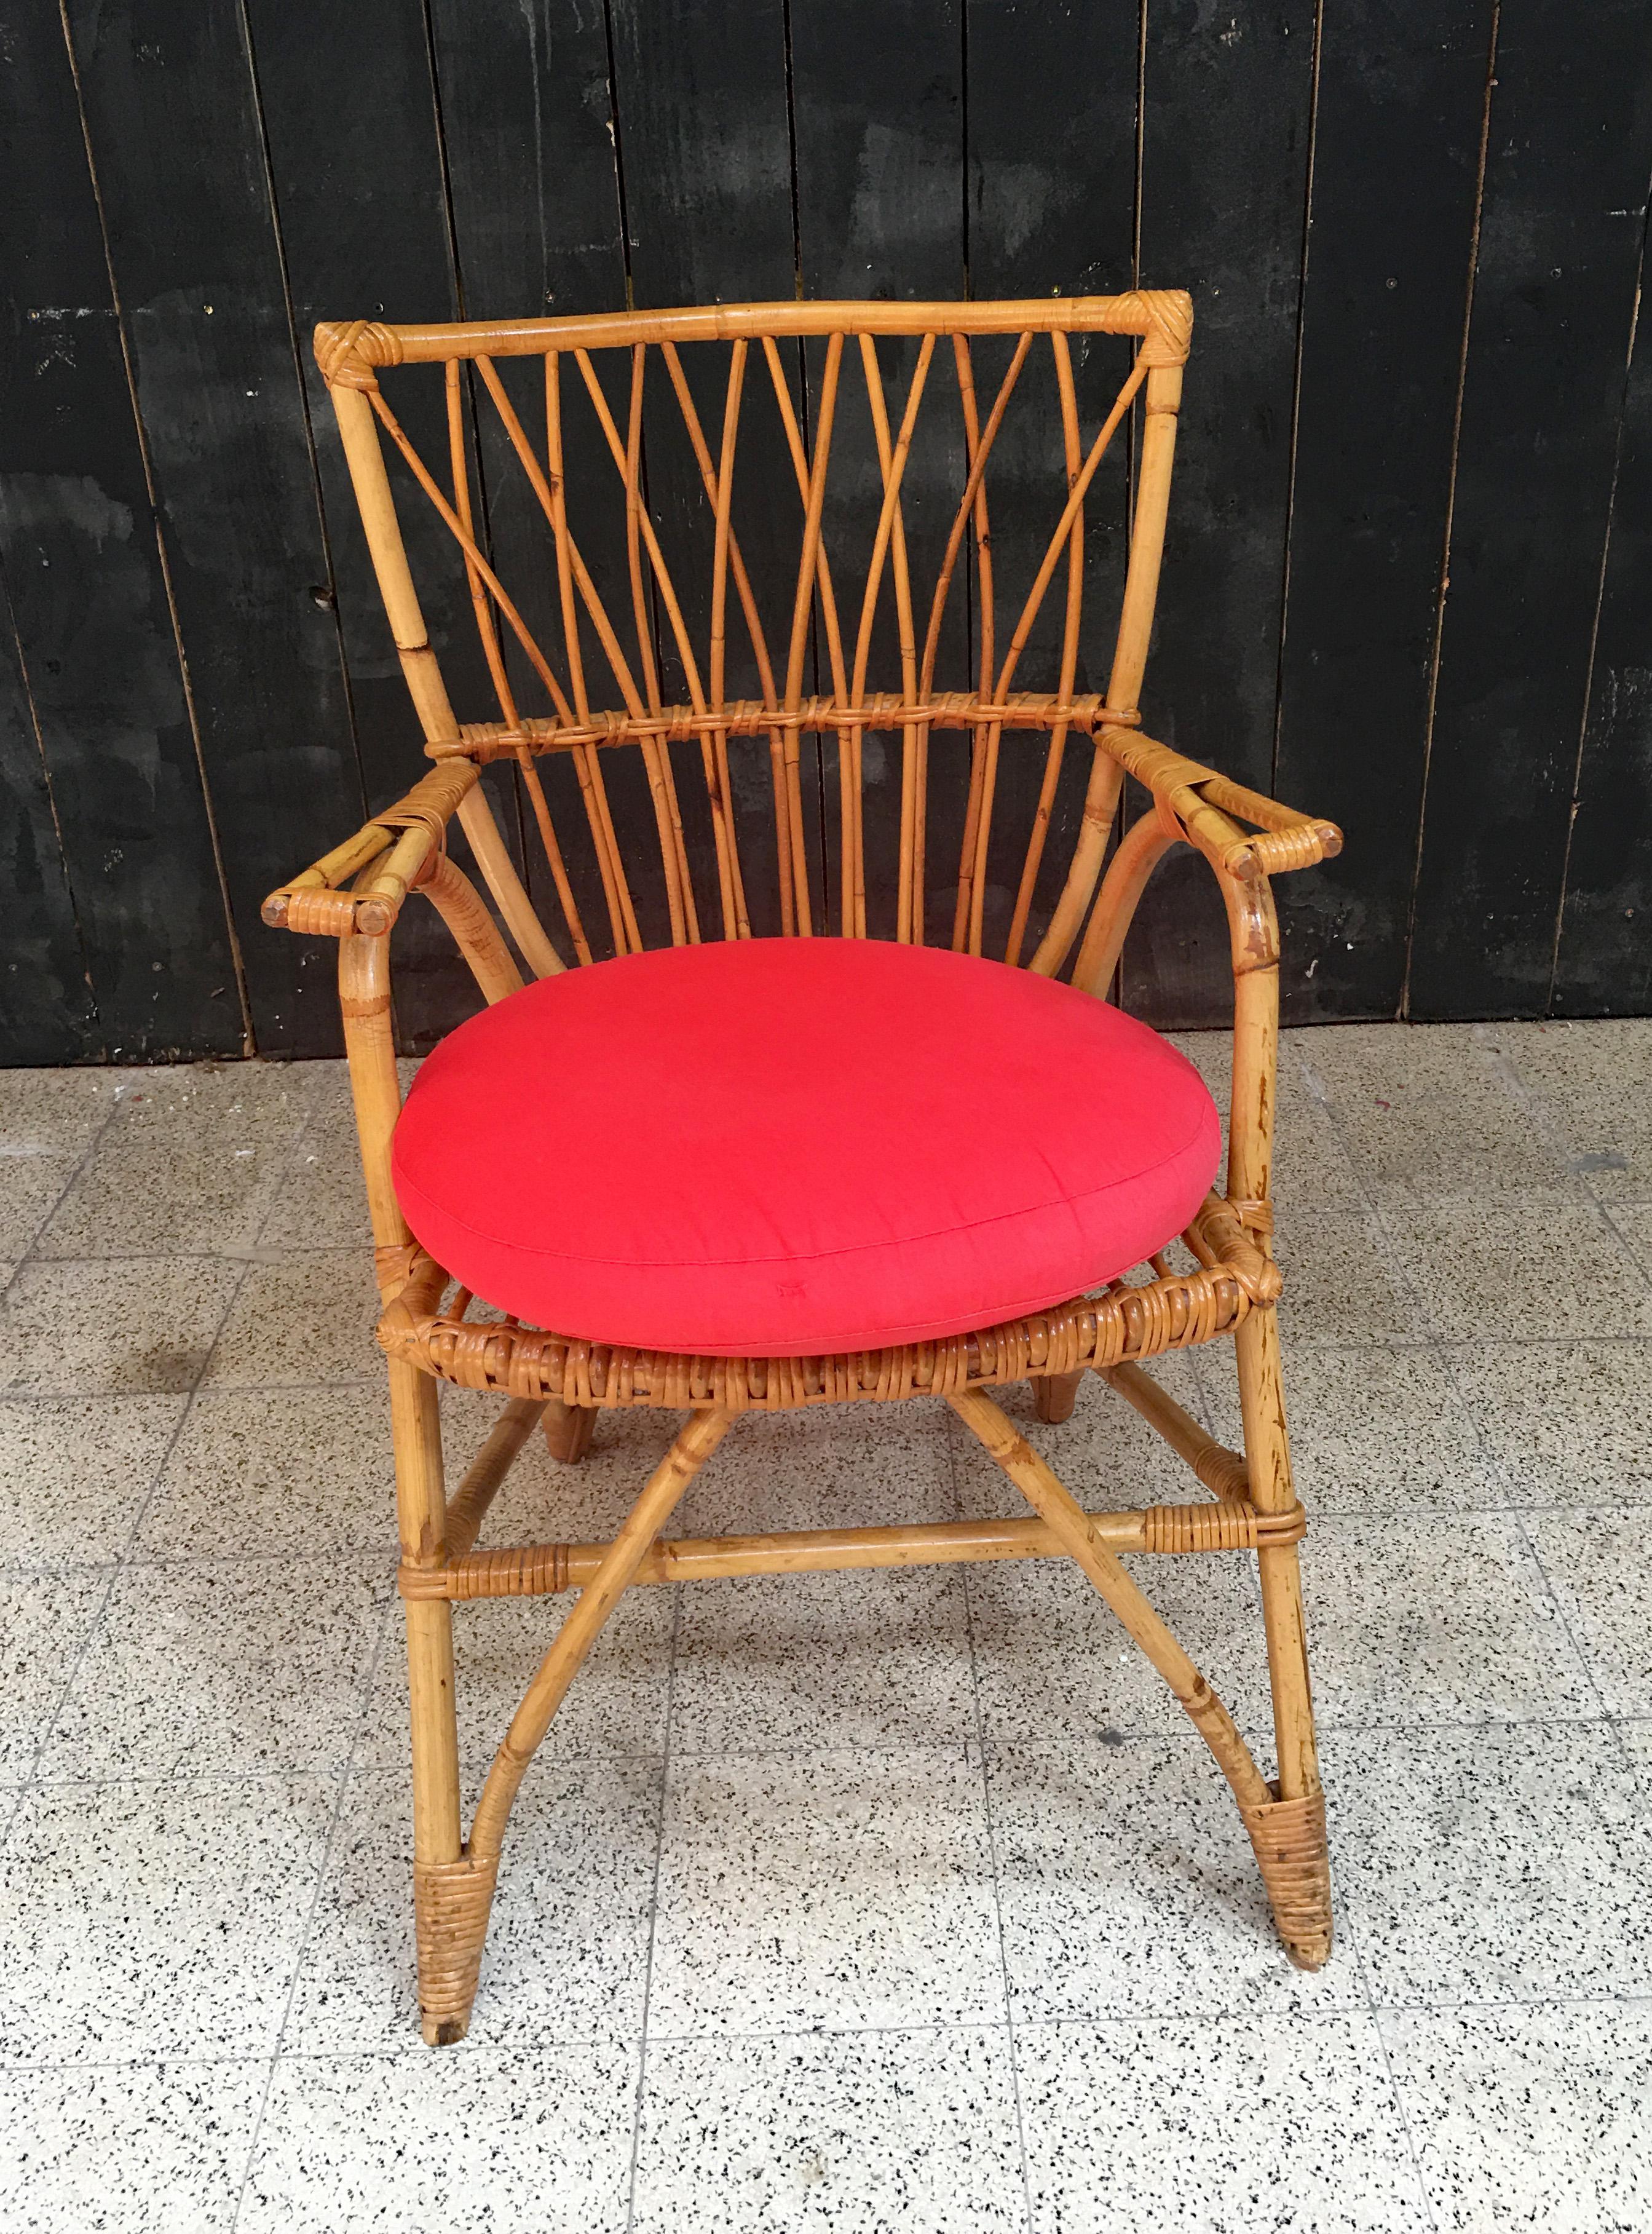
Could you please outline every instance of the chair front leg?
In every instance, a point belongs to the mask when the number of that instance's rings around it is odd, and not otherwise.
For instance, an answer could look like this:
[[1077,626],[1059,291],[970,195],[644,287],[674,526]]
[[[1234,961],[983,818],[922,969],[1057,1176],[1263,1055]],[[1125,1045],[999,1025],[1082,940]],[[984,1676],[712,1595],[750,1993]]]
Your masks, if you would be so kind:
[[[1257,1554],[1275,1727],[1278,1777],[1271,1805],[1242,1810],[1283,1942],[1293,1963],[1316,1970],[1329,1958],[1333,1934],[1329,1853],[1316,1741],[1297,1550],[1294,1544],[1260,1550]],[[1287,1511],[1295,1504],[1275,1311],[1269,1308],[1250,1312],[1235,1335],[1246,1459],[1253,1502],[1263,1512]]]
[[[464,1871],[450,1602],[444,1598],[406,1597],[404,1601],[409,1686],[415,1855],[415,1904],[421,2030],[428,2045],[446,2044],[463,2038],[470,2001],[452,1959],[454,1936],[449,1887]],[[392,1361],[389,1369],[399,1532],[402,1560],[416,1565],[438,1565],[444,1555],[445,1498],[436,1383],[411,1366]]]

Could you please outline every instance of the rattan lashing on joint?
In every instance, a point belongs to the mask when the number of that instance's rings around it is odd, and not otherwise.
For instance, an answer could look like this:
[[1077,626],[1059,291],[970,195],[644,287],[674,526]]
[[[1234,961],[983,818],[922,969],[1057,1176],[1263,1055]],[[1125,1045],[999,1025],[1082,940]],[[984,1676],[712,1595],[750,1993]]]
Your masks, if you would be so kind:
[[415,1907],[420,2010],[426,2034],[433,2045],[449,2045],[463,2038],[469,2022],[497,1879],[498,1857],[479,1858],[467,1854],[456,1860],[440,1864],[415,1859]]
[[[1169,1688],[1235,1794],[1291,1958],[1312,1968],[1329,1952],[1329,1891],[1296,1550],[1306,1522],[1292,1482],[1280,1375],[1270,1185],[1280,941],[1269,879],[1334,855],[1341,833],[1143,735],[1139,700],[1152,620],[1192,306],[1185,293],[1142,290],[1110,297],[981,304],[767,304],[422,327],[364,319],[323,325],[316,336],[392,632],[433,767],[404,798],[270,897],[266,921],[335,937],[389,1367],[409,1669],[421,2021],[428,2041],[455,2041],[468,2023],[506,1817],[526,1768],[599,1629],[626,1588],[724,1576],[1056,1556],[1074,1559]],[[868,739],[889,736],[887,800],[898,807],[895,937],[927,935],[931,741],[950,729],[969,741],[950,937],[956,949],[986,954],[989,883],[999,878],[1005,754],[1038,750],[1042,765],[1000,956],[1105,996],[1144,887],[1167,851],[1191,846],[1213,875],[1229,923],[1236,1023],[1227,1176],[1183,1236],[1192,1267],[1166,1258],[1093,1296],[942,1342],[823,1357],[699,1358],[634,1349],[481,1316],[410,1236],[389,1179],[389,1143],[401,1101],[391,1027],[389,932],[407,906],[428,898],[491,1003],[568,965],[641,947],[640,879],[654,879],[674,943],[752,934],[752,844],[766,844],[784,936],[867,935]],[[1028,1500],[1032,1517],[701,1538],[662,1532],[688,1483],[745,1412],[941,1398]],[[554,1459],[578,1463],[598,1413],[642,1406],[682,1411],[687,1419],[613,1542],[483,1545],[478,1539],[514,1460],[537,1429]],[[1225,1709],[1120,1562],[1124,1553],[1256,1558],[1271,1673],[1277,1775],[1269,1785]],[[1099,1378],[1177,1453],[1211,1501],[1087,1513],[989,1393],[1028,1378],[1050,1433]],[[500,1746],[467,1839],[461,1831],[451,1621],[455,1603],[578,1591]],[[1059,410],[1048,533],[1023,599],[1005,617],[990,518],[1000,435],[1042,366]],[[413,584],[386,459],[447,533],[497,702],[497,716],[458,719]],[[1106,689],[1080,687],[1089,492],[1136,414],[1128,565]],[[734,482],[753,388],[774,411],[792,480],[764,494],[797,506],[798,565],[773,598],[743,546]],[[497,570],[474,494],[473,402],[546,530],[552,598],[518,598]],[[650,510],[643,462],[652,398],[665,398],[703,492],[710,597],[689,598]],[[950,392],[962,435],[961,483],[932,581],[921,597],[905,536],[905,478],[920,418]],[[1245,1450],[1226,1450],[1143,1368],[1145,1361],[1221,1338],[1235,1345]],[[857,383],[876,457],[864,578],[849,583],[828,486],[839,408]],[[596,581],[565,467],[575,408],[624,517],[624,588]],[[561,924],[548,931],[477,777],[486,762],[511,761]],[[500,1421],[456,1491],[443,1484],[438,1382],[500,1395]],[[804,738],[836,742],[834,890],[823,923],[809,855],[823,802],[804,783]],[[1081,425],[1072,335],[1133,343],[1121,386],[1094,430]],[[1087,754],[1084,806],[1053,907],[1042,898],[1064,755]],[[389,400],[434,365],[446,399],[447,457],[427,459]],[[936,670],[967,578],[980,669],[968,689]],[[652,826],[623,827],[607,787],[619,753],[641,763]],[[733,778],[732,744],[768,757],[766,831]],[[692,781],[711,837],[711,879],[690,859],[681,788]],[[1151,808],[1110,846],[1126,772],[1146,787]],[[1048,674],[1029,674],[1045,602],[1064,606]],[[693,351],[724,366],[720,415],[684,366]],[[584,846],[604,927],[575,892],[573,846]],[[903,392],[888,394],[881,343],[907,339]],[[529,410],[506,359],[537,361],[543,400]],[[873,675],[880,611],[891,617],[899,667]],[[814,337],[806,422],[790,344]],[[744,630],[748,696],[728,695],[731,643]],[[996,337],[1002,370],[983,389],[977,345]],[[449,847],[456,825],[473,857],[475,884]],[[557,755],[576,784],[541,779]]]
[[1283,1943],[1299,1968],[1318,1969],[1329,1956],[1334,1930],[1329,1893],[1329,1851],[1323,1792],[1318,1790],[1294,1800],[1282,1800],[1274,1786],[1271,1799],[1259,1806],[1240,1808]]

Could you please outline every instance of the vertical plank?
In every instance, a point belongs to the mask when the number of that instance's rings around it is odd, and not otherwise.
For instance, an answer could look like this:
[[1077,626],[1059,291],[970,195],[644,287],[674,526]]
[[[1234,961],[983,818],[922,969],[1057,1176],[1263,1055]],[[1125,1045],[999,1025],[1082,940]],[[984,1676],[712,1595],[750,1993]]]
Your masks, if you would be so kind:
[[63,848],[106,1051],[118,1058],[241,1053],[244,1020],[224,903],[69,63],[56,10],[9,5],[0,18],[0,278],[7,347],[0,355],[0,547],[47,770],[56,798]]
[[[919,0],[894,10],[874,0],[793,0],[791,37],[800,284],[806,297],[949,298],[968,291],[964,251],[963,32],[962,0]],[[902,484],[901,499],[917,627],[921,632],[967,467],[950,348],[936,351]],[[846,350],[823,525],[850,661],[882,495],[879,467],[858,349]],[[866,733],[863,744],[862,810],[868,935],[894,936],[901,813],[901,735]],[[956,826],[963,758],[951,738],[930,749],[931,842],[926,846],[927,931],[949,935],[957,849],[945,839]],[[902,683],[891,574],[885,568],[866,687],[898,692]],[[939,689],[968,686],[968,605],[962,583],[955,589],[935,679]],[[917,343],[888,341],[878,350],[891,429],[898,425],[918,355]],[[828,845],[834,858],[839,826],[837,740],[826,739],[822,756]],[[825,344],[806,350],[812,398]]]
[[[684,303],[792,298],[797,289],[787,86],[787,9],[777,0],[612,0],[614,85],[631,296],[640,308]],[[760,354],[747,369],[732,513],[771,648],[782,663],[801,532],[791,466]],[[662,366],[656,369],[646,408],[648,495],[703,671],[709,626],[714,520]],[[729,740],[730,786],[754,933],[772,934],[780,928],[768,741]],[[698,747],[675,747],[673,757],[699,911],[708,935],[720,920],[712,832]],[[715,460],[717,454],[730,352],[722,343],[685,347],[681,361]],[[757,672],[732,595],[728,630],[728,695],[758,696]],[[680,664],[664,626],[660,627],[662,682],[669,696],[686,696]],[[810,838],[818,825],[819,754],[803,740]]]
[[[331,411],[308,343],[311,327],[321,318],[450,319],[463,314],[453,258],[443,158],[423,9],[418,0],[361,0],[349,10],[296,9],[278,0],[248,0],[246,14],[276,206],[311,417],[362,769],[369,812],[392,800],[424,771],[421,741],[375,583]],[[461,719],[492,704],[458,547],[398,464],[391,471],[406,541],[428,630]],[[468,974],[433,915],[409,910],[397,960],[397,1029],[404,1048],[427,1047],[476,1004]],[[422,457],[443,477],[447,442],[441,372],[417,369],[387,379],[385,392]],[[496,813],[513,842],[517,836],[513,781],[508,767],[488,775]]]
[[88,981],[52,801],[3,578],[0,577],[0,1063],[47,1065],[98,1060],[106,1053]]
[[[1290,450],[1312,102],[1313,0],[1218,15],[1148,0],[1145,29],[1140,283],[1192,289],[1197,318],[1184,398],[1156,635],[1143,703],[1146,728],[1192,755],[1265,789],[1271,775],[1290,500]],[[1231,1013],[1226,927],[1204,867],[1185,855],[1172,858],[1150,887],[1123,963],[1126,1005],[1159,1025],[1218,1023]]]
[[1419,872],[1407,1006],[1419,1019],[1535,1014],[1547,1003],[1629,343],[1652,137],[1645,10],[1632,0],[1604,0],[1579,14],[1550,0],[1505,0],[1501,11],[1477,276],[1465,384],[1452,543]]
[[1348,832],[1347,852],[1311,876],[1281,880],[1285,1016],[1296,1022],[1398,1015],[1404,981],[1414,843],[1420,812],[1429,691],[1490,53],[1492,0],[1367,0],[1327,12],[1322,43],[1275,794],[1336,820]]
[[[433,0],[431,16],[457,258],[467,317],[558,315],[624,307],[626,278],[605,20],[602,10],[573,10],[552,0]],[[476,389],[481,490],[491,558],[565,685],[567,676],[556,585],[554,547],[544,515],[488,398]],[[621,489],[570,361],[564,377],[570,523],[610,611],[629,616]],[[542,757],[538,766],[594,952],[609,951],[608,920],[597,862],[569,756]],[[662,934],[657,871],[650,876],[652,817],[636,751],[604,754],[602,768],[628,866],[643,868],[632,886],[649,934]],[[545,388],[539,359],[497,367],[525,429],[543,441]],[[563,928],[552,880],[536,836],[525,840],[530,889],[554,937]],[[520,711],[549,715],[555,710],[518,646],[506,650]],[[618,704],[598,655],[596,703]]]
[[[1084,9],[1057,11],[1032,0],[969,0],[966,15],[967,256],[970,292],[977,298],[1118,292],[1133,284],[1139,0],[1094,0]],[[988,476],[992,555],[1002,608],[1001,645],[1042,557],[1065,496],[1061,422],[1048,343],[1037,343],[1005,424],[1004,448]],[[1127,514],[1127,430],[1120,430],[1116,452],[1086,500],[1084,607],[1074,689],[1105,691],[1122,591]],[[985,951],[1001,953],[1044,774],[1046,739],[1025,735],[1005,739],[984,914]],[[1029,955],[1045,927],[1075,842],[1092,755],[1083,740],[1068,741],[1023,950]],[[1129,362],[1129,346],[1108,336],[1075,337],[1072,349],[1082,439],[1087,442],[1110,407]],[[1048,595],[1016,683],[1021,689],[1056,688],[1067,574],[1064,564]],[[948,830],[936,859],[957,866],[957,834]],[[984,372],[1002,354],[976,344]]]
[[787,297],[794,291],[790,133],[787,118],[786,9],[778,0],[611,0],[615,82],[632,285],[637,306]]
[[458,262],[463,278],[467,317],[476,318],[566,315],[624,307],[625,271],[603,10],[571,8],[548,0],[431,0],[431,16]]
[[1563,1016],[1640,1015],[1652,1012],[1652,600],[1647,593],[1652,577],[1652,335],[1648,330],[1643,245],[1640,313],[1627,391],[1586,727],[1580,761],[1551,1006]]
[[360,822],[362,805],[305,418],[238,13],[178,0],[70,0],[67,13],[98,173],[113,270],[121,299],[200,741],[259,1052],[297,1056],[339,1052],[336,971],[319,942],[272,936],[258,918],[263,896]]

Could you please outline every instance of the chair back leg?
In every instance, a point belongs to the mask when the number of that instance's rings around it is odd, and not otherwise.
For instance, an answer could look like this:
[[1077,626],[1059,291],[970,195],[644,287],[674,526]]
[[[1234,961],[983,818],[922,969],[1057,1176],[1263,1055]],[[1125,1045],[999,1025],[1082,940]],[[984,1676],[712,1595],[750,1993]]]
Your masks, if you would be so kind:
[[1031,1383],[1036,1418],[1048,1424],[1061,1424],[1070,1420],[1075,1408],[1079,1389],[1085,1376],[1084,1368],[1074,1373],[1035,1377]]
[[554,1398],[547,1401],[542,1418],[544,1437],[551,1456],[562,1464],[578,1464],[587,1454],[591,1446],[597,1415],[595,1408],[571,1406]]

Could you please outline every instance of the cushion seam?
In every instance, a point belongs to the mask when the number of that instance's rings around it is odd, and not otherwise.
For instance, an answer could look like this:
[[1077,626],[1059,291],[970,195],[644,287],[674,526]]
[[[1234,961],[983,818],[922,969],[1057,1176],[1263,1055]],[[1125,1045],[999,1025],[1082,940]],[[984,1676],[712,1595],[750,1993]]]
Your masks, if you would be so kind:
[[[705,1257],[659,1259],[633,1256],[607,1257],[545,1248],[489,1232],[437,1203],[417,1182],[407,1178],[393,1150],[393,1173],[399,1198],[403,1184],[438,1216],[491,1246],[550,1262],[665,1271],[714,1270],[779,1264],[808,1264],[911,1247],[1096,1201],[1167,1166],[1189,1153],[1198,1141],[1196,1133],[1159,1160],[1094,1189],[921,1232],[802,1253],[787,1251],[769,1256]],[[1219,1158],[1219,1119],[1217,1146]]]

